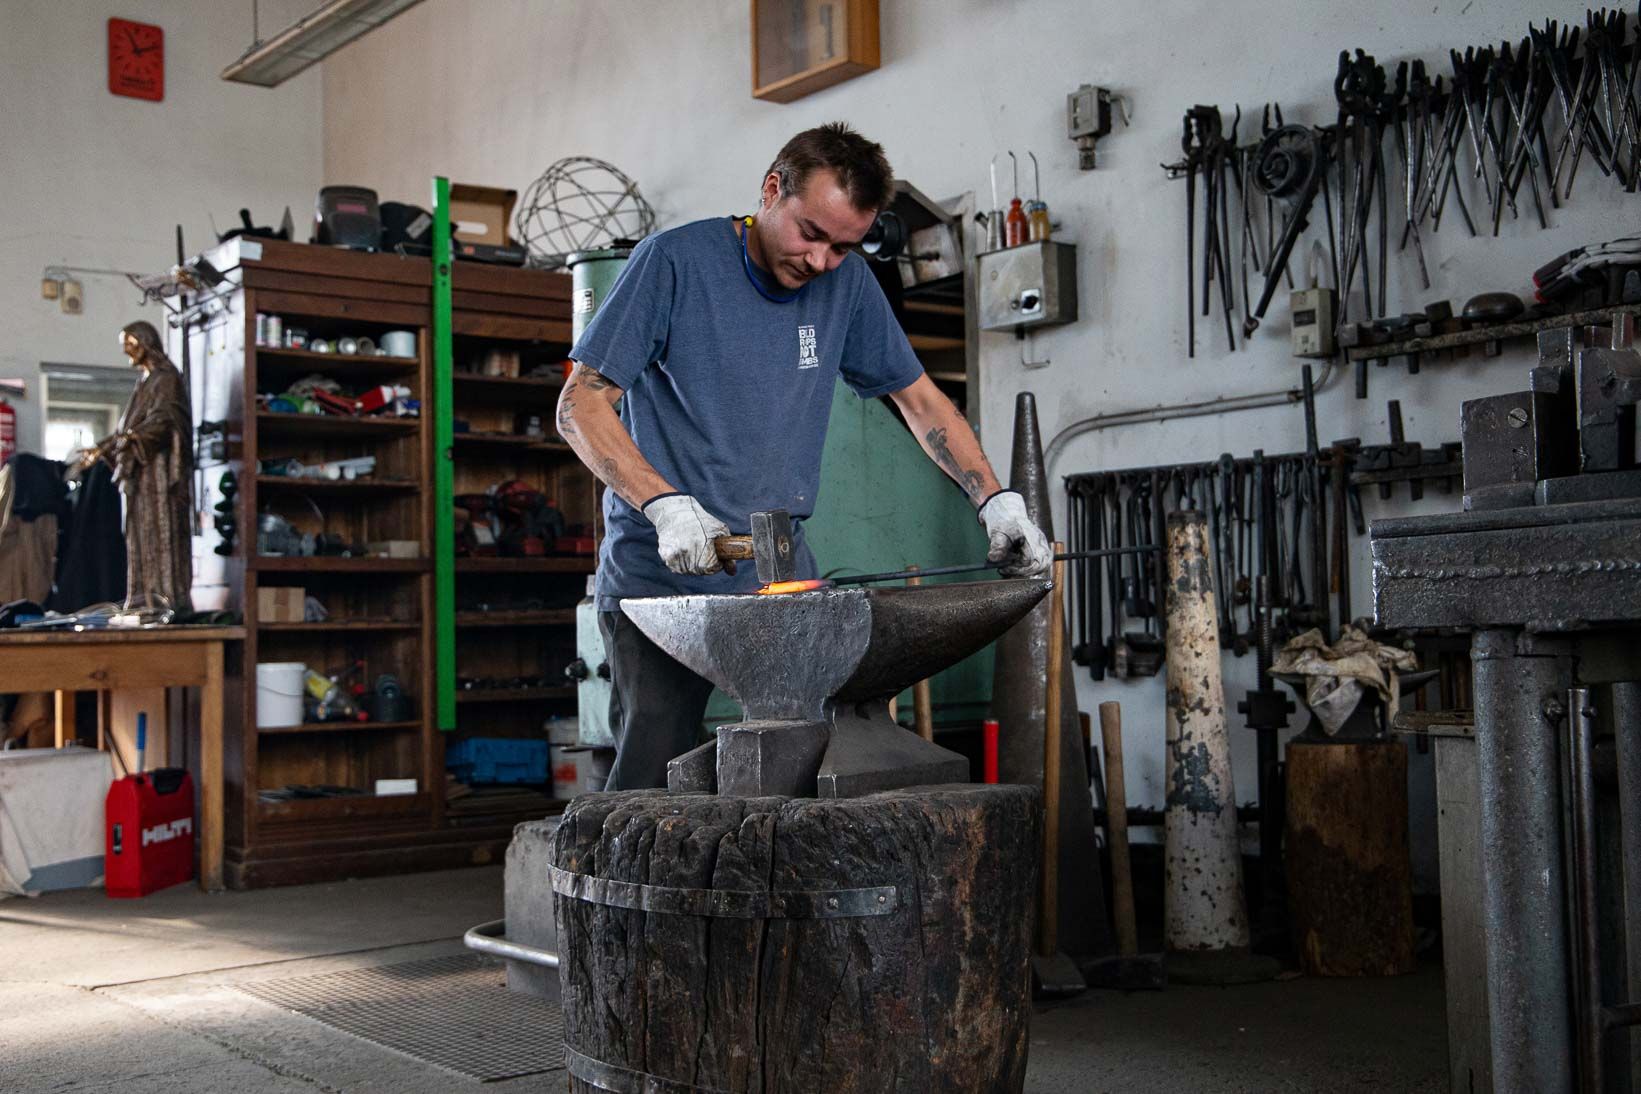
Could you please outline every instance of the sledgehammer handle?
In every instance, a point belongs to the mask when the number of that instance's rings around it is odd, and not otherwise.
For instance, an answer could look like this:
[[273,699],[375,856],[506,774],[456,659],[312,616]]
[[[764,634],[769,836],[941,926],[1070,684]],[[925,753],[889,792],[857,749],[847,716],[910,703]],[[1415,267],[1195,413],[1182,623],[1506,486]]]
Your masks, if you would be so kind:
[[731,575],[736,574],[736,560],[753,561],[755,557],[752,537],[748,535],[732,535],[714,538],[713,545],[717,556],[724,564],[724,570]]
[[[1061,756],[1061,702],[1063,643],[1062,593],[1065,574],[1065,561],[1055,561],[1053,569],[1053,587],[1050,591],[1049,631],[1045,679],[1043,785],[1045,813],[1043,836],[1043,853],[1040,904],[1039,951],[1041,956],[1052,957],[1058,949],[1058,892]],[[1053,548],[1057,555],[1063,550],[1063,544],[1056,542]]]
[[1114,919],[1120,956],[1135,956],[1138,952],[1127,824],[1120,703],[1108,700],[1099,705],[1105,767],[1108,841],[1110,846]]
[[720,560],[755,560],[752,537],[748,535],[717,536],[714,540],[714,548]]

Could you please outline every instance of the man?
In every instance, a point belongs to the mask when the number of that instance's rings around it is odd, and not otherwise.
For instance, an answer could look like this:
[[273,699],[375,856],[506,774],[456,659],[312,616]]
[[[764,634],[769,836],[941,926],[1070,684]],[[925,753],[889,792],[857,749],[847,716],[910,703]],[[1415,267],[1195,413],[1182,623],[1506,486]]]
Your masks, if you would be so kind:
[[570,354],[575,364],[558,402],[558,431],[608,489],[605,496],[606,533],[597,570],[596,601],[612,673],[611,721],[618,752],[607,785],[612,790],[664,786],[667,761],[695,746],[711,685],[655,646],[619,611],[621,597],[754,591],[758,582],[752,565],[725,574],[713,547],[714,538],[747,529],[751,511],[785,508],[793,518],[797,573],[813,577],[816,563],[803,541],[801,521],[813,512],[835,379],[840,375],[861,398],[892,397],[923,449],[963,489],[990,537],[989,559],[1007,576],[1039,575],[1050,565],[1050,548],[1016,492],[1002,490],[967,423],[924,373],[873,276],[853,250],[892,198],[892,174],[881,147],[836,122],[800,133],[787,143],[765,175],[756,216],[703,220],[647,238],[635,248],[621,276]]

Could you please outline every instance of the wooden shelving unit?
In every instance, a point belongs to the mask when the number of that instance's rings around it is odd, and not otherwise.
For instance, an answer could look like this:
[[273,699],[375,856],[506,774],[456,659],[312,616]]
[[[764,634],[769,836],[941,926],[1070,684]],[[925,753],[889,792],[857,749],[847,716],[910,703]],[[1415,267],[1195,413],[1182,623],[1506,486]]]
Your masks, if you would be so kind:
[[[553,553],[509,558],[504,539],[501,555],[459,553],[454,563],[456,653],[455,738],[490,737],[542,740],[548,718],[574,716],[576,690],[562,675],[575,656],[574,608],[596,563],[591,556]],[[589,530],[596,524],[596,485],[554,431],[553,407],[563,386],[563,363],[570,349],[568,327],[541,317],[540,327],[482,332],[453,323],[452,417],[462,424],[452,437],[454,496],[486,495],[503,483],[521,484],[541,493],[569,524]],[[475,788],[449,805],[465,825],[493,810],[497,816],[540,815],[550,799],[550,784]],[[545,682],[538,687],[490,687],[489,682],[513,678]],[[519,375],[493,375],[498,359]]]
[[354,732],[395,732],[418,731],[422,728],[422,720],[397,722],[337,722],[305,723],[300,725],[279,727],[266,727],[259,730],[260,734],[298,734]]
[[331,495],[343,497],[362,497],[372,495],[419,492],[424,488],[423,484],[414,480],[364,478],[351,480],[269,475],[257,475],[254,481],[262,491],[285,491],[318,495]]
[[457,574],[592,574],[595,567],[595,559],[590,556],[570,556],[565,557],[508,558],[492,557],[459,558],[456,563]]
[[472,399],[490,397],[546,404],[555,403],[563,386],[563,379],[524,377],[497,377],[472,374],[458,374],[452,379],[457,397]]
[[432,564],[426,559],[408,559],[377,557],[297,557],[263,556],[249,560],[248,570],[274,573],[401,574],[429,572]]
[[[188,333],[195,401],[205,417],[228,420],[229,460],[203,467],[204,510],[218,502],[223,471],[235,472],[237,536],[225,557],[213,529],[197,551],[195,601],[243,612],[248,637],[230,652],[226,742],[227,882],[241,889],[500,860],[516,821],[555,810],[545,786],[476,790],[446,808],[445,746],[459,736],[543,736],[547,716],[575,713],[574,689],[560,686],[467,691],[454,735],[435,728],[433,565],[435,524],[453,516],[433,511],[431,409],[442,398],[479,433],[455,443],[457,493],[480,493],[496,483],[520,479],[549,494],[572,525],[594,523],[594,483],[564,446],[553,440],[508,437],[520,411],[540,415],[547,429],[562,380],[458,375],[447,393],[434,390],[432,363],[432,269],[428,261],[264,240],[233,240],[206,255],[235,287],[220,298],[224,309]],[[549,557],[465,559],[458,567],[458,594],[490,607],[524,606],[464,616],[457,671],[478,679],[557,679],[573,650],[573,610],[593,558]],[[457,263],[452,273],[456,346],[470,356],[503,346],[534,365],[561,361],[569,346],[570,287],[568,275]],[[368,692],[382,673],[399,679],[411,716],[390,722],[338,721],[258,729],[256,667],[259,662],[300,662],[328,675],[360,664]],[[293,382],[317,373],[351,393],[381,384],[405,385],[422,406],[422,417],[347,417],[278,413],[259,408],[257,394],[282,394]],[[419,349],[415,358],[362,357],[254,345],[259,312],[326,339],[410,330]],[[267,511],[284,517],[301,533],[327,533],[359,547],[388,540],[414,542],[419,557],[259,556],[256,519]],[[338,481],[257,474],[260,460],[291,458],[308,465],[369,455],[378,460],[372,477]],[[327,607],[324,623],[260,619],[258,589],[295,586]],[[318,786],[347,787],[362,793],[268,801],[263,791]],[[415,778],[416,794],[377,796],[375,780]]]
[[325,415],[265,412],[259,412],[256,416],[259,432],[264,439],[291,437],[298,438],[316,437],[366,437],[415,433],[419,427],[419,418],[338,417]]
[[546,700],[574,699],[577,690],[572,686],[557,687],[492,689],[475,689],[460,691],[457,696],[457,704],[500,703],[530,703]]
[[313,634],[330,633],[407,632],[419,632],[423,624],[416,622],[343,620],[320,622],[259,622],[258,629],[265,633],[309,633]]
[[550,610],[527,610],[507,612],[488,612],[484,611],[458,612],[456,616],[457,628],[501,628],[525,626],[575,625],[575,613],[573,609],[554,609]]

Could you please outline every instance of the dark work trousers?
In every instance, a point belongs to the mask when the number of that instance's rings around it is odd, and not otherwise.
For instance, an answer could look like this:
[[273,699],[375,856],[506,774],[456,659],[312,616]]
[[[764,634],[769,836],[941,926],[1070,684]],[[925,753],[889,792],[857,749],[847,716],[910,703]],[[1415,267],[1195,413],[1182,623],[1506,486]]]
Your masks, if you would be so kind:
[[621,611],[600,611],[598,620],[612,677],[609,719],[616,746],[616,757],[605,788],[610,791],[665,787],[667,762],[700,744],[701,725],[713,685],[659,648]]

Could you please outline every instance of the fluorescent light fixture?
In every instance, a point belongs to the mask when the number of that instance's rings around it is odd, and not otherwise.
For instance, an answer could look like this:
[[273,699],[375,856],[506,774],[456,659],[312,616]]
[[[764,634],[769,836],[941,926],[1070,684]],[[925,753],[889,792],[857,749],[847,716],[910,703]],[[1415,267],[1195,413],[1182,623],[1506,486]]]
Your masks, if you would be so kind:
[[320,7],[266,41],[255,42],[246,53],[222,71],[221,79],[267,87],[275,87],[416,4],[421,0],[330,0]]

